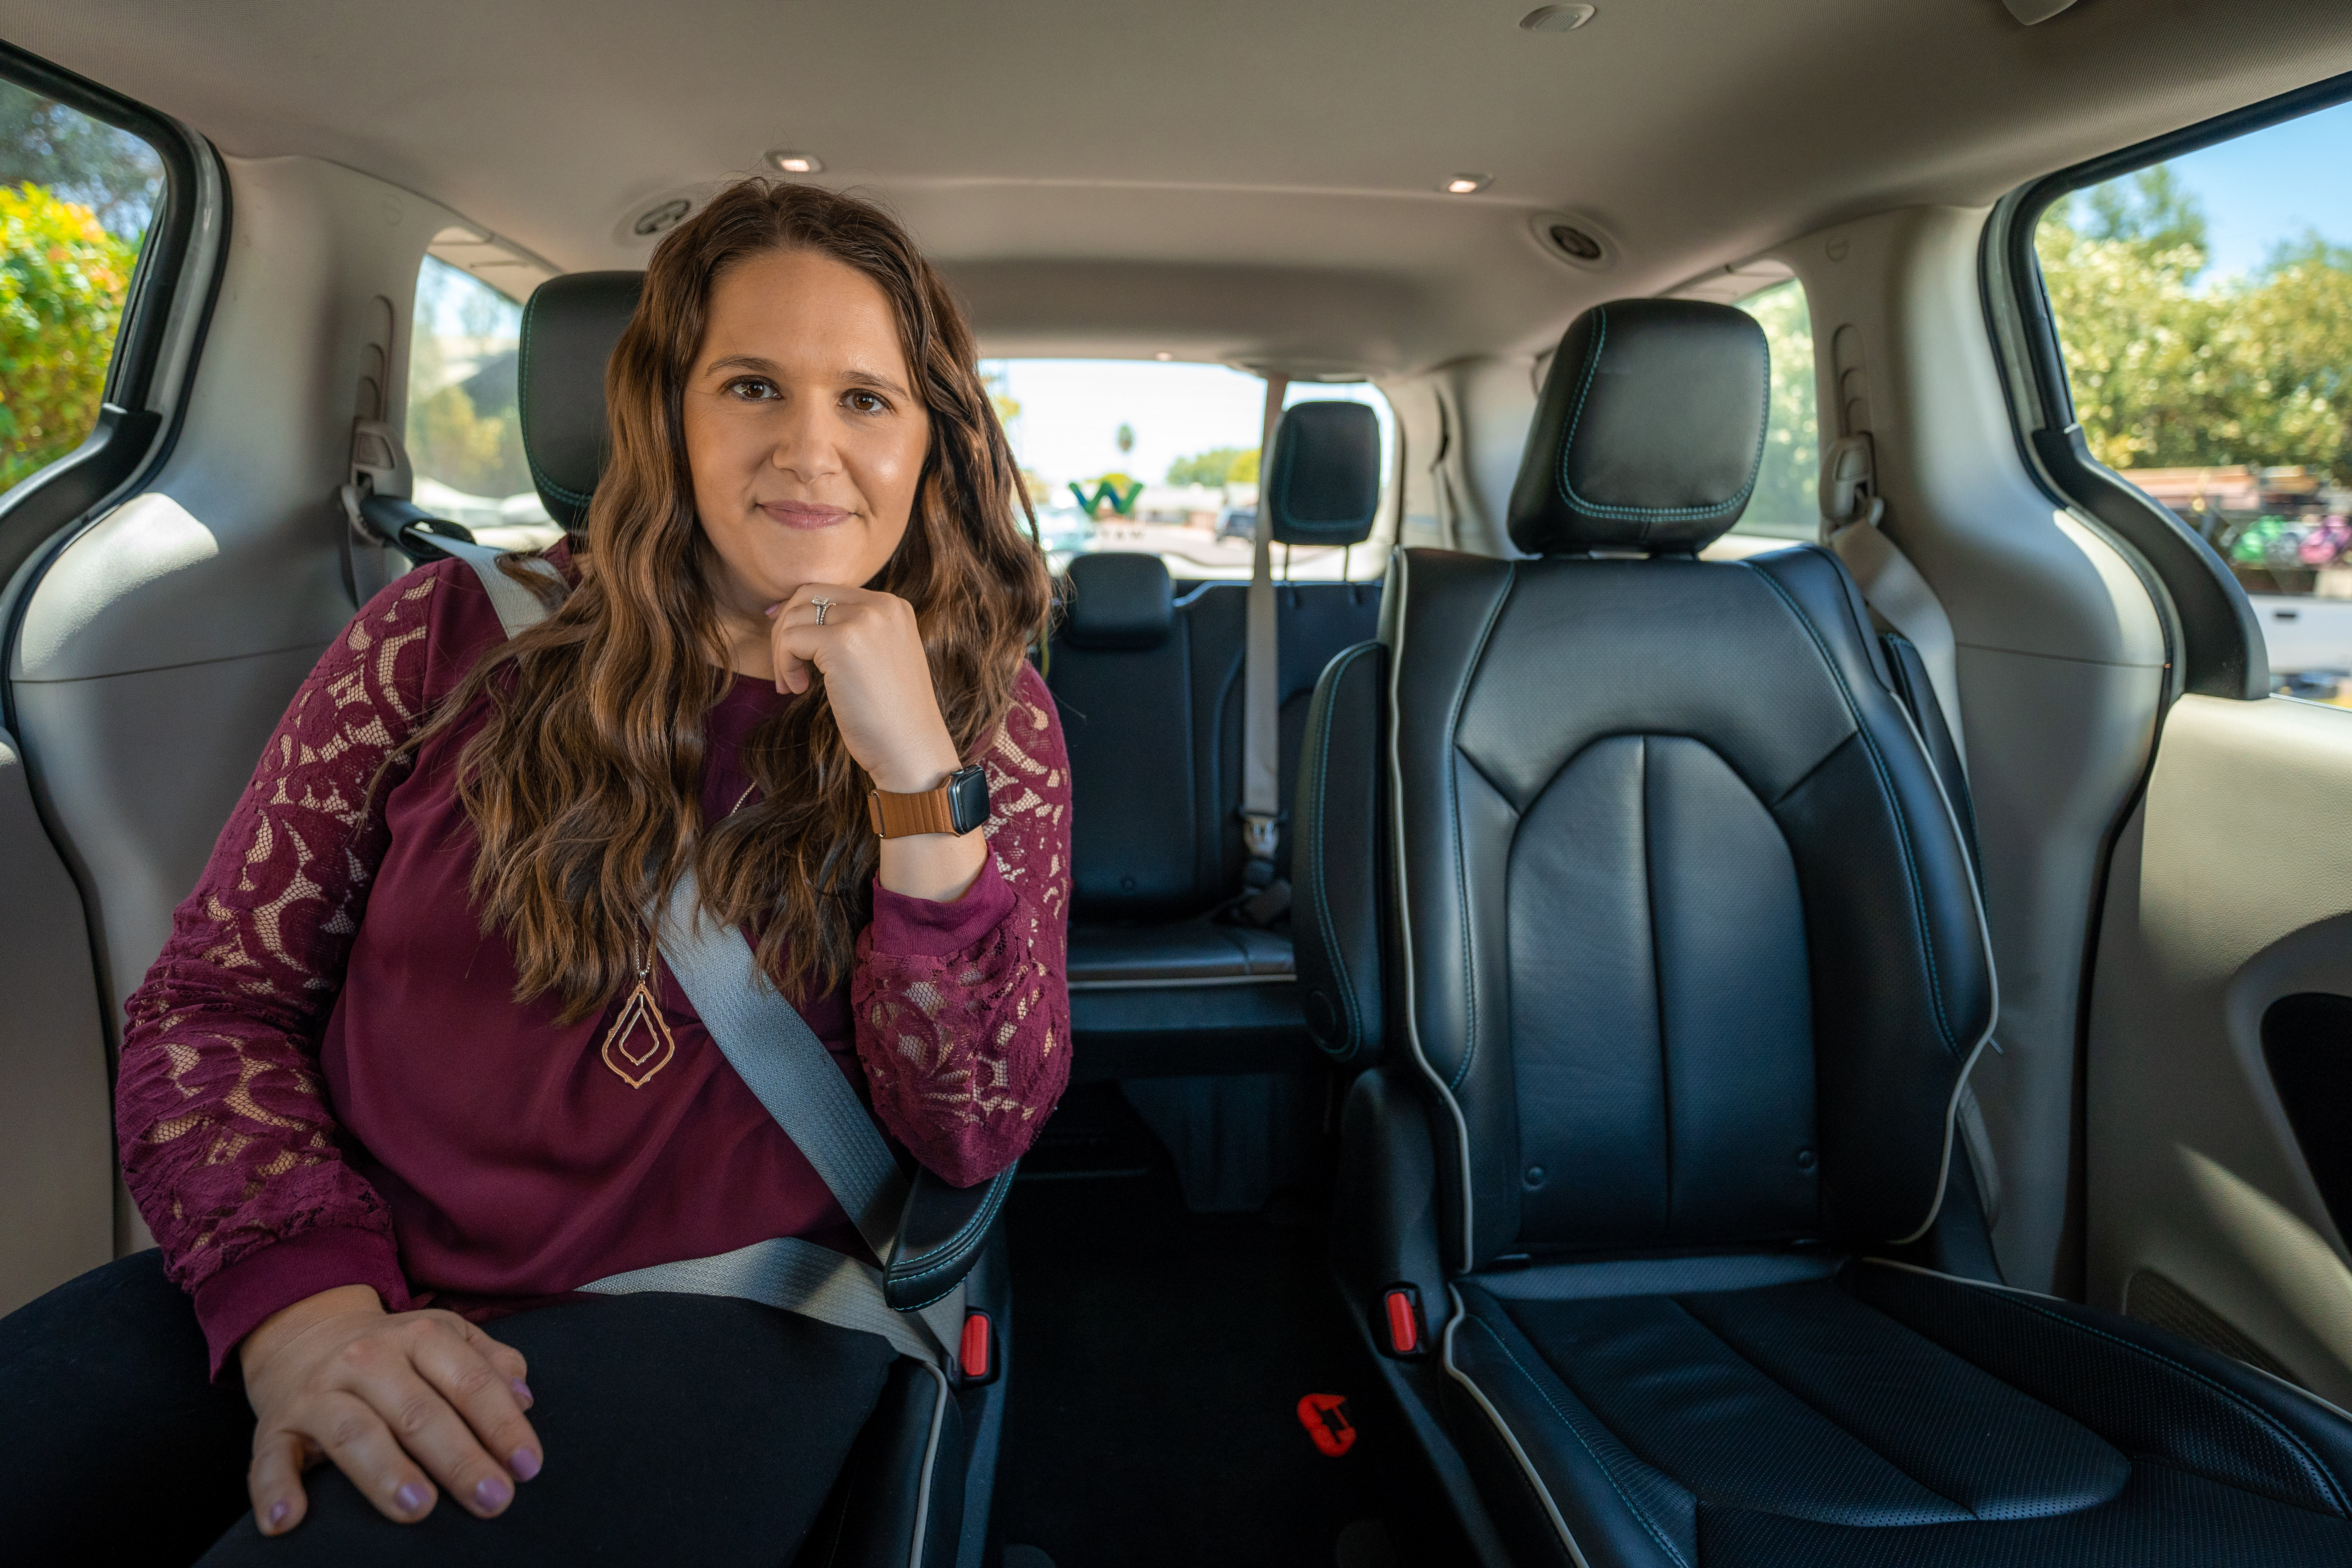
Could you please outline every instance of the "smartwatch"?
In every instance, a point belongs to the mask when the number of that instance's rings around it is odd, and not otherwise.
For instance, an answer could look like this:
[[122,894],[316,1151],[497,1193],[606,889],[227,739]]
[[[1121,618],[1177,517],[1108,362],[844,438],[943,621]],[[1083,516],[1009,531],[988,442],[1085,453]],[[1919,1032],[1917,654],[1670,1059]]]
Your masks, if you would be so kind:
[[959,770],[935,789],[915,794],[896,794],[875,789],[869,795],[869,814],[874,831],[884,839],[937,833],[965,835],[985,824],[990,811],[990,796],[983,767],[974,764]]

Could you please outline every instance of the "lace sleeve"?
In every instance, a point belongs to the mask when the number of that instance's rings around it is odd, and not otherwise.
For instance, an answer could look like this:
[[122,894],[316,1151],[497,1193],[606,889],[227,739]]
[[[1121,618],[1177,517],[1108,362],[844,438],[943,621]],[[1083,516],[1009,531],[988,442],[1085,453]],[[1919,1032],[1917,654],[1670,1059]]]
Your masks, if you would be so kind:
[[[386,756],[422,721],[432,606],[446,575],[431,570],[404,577],[369,603],[323,655],[288,708],[155,964],[129,1001],[117,1095],[118,1138],[128,1187],[161,1245],[169,1277],[198,1296],[199,1314],[234,1341],[278,1307],[336,1283],[373,1283],[395,1310],[406,1305],[385,1204],[344,1162],[320,1076],[317,1049],[387,836],[382,800],[370,787]],[[234,1324],[205,1310],[208,1282],[279,1247],[275,1286],[247,1270]],[[214,1332],[215,1363],[226,1349]]]
[[938,904],[877,890],[876,919],[861,936],[853,988],[857,1048],[882,1121],[927,1166],[955,1185],[969,1185],[992,1176],[1024,1152],[1066,1086],[1071,1067],[1065,946],[1071,878],[1068,766],[1053,700],[1034,669],[1024,666],[1013,707],[983,759],[991,792],[990,858],[978,883],[957,904]]

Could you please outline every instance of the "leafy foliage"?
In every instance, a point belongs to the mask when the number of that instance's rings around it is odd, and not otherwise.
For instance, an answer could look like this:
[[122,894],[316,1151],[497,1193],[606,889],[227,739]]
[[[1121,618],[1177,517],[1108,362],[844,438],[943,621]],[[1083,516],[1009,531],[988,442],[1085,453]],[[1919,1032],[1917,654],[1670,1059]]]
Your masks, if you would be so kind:
[[95,426],[116,329],[136,261],[137,245],[110,234],[89,206],[65,201],[30,183],[0,191],[0,489],[11,486],[78,446]]
[[1750,297],[1739,306],[1758,321],[1766,336],[1770,359],[1769,409],[1764,449],[1753,493],[1738,527],[1739,531],[1793,538],[1813,538],[1819,528],[1818,477],[1822,457],[1813,340],[1807,300],[1801,284],[1792,279]]
[[533,488],[520,437],[515,343],[520,332],[520,307],[459,269],[428,257],[419,274],[410,367],[406,445],[417,473],[468,495],[501,499]]
[[2205,279],[2210,258],[2206,220],[2194,197],[2161,165],[2094,189],[2044,216],[2036,237],[2046,290],[2056,322],[2077,416],[2097,458],[2114,468],[2305,465],[2341,483],[2352,479],[2352,250],[2311,236],[2279,247],[2255,273]]
[[1196,484],[1217,488],[1228,483],[1255,483],[1257,474],[1258,450],[1255,447],[1221,447],[1174,460],[1168,469],[1166,482],[1173,486]]
[[0,80],[0,184],[37,184],[58,198],[89,208],[108,231],[135,243],[147,226],[163,188],[163,166],[153,149],[136,136],[15,84]]

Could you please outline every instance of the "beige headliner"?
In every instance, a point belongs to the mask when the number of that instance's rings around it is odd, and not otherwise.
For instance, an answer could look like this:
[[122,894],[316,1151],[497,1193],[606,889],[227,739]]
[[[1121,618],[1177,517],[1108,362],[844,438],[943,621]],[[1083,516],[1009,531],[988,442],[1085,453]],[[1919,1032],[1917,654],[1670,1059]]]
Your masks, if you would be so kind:
[[[303,153],[348,164],[436,200],[562,269],[640,265],[649,247],[621,238],[629,218],[657,196],[745,170],[779,144],[817,153],[833,181],[885,195],[966,290],[990,353],[1152,353],[1395,374],[1475,353],[1533,349],[1597,299],[1662,289],[1827,226],[1902,205],[1987,202],[2030,176],[2352,68],[2352,6],[2342,0],[2091,0],[2031,30],[1988,0],[1603,0],[1591,25],[1562,36],[1517,29],[1531,2],[1024,0],[990,4],[428,0],[10,0],[0,30],[13,41],[184,119],[234,154]],[[1590,215],[1622,251],[1610,272],[1579,273],[1538,250],[1526,219],[1547,208]],[[1478,197],[1435,194],[1455,170],[1497,176]]]

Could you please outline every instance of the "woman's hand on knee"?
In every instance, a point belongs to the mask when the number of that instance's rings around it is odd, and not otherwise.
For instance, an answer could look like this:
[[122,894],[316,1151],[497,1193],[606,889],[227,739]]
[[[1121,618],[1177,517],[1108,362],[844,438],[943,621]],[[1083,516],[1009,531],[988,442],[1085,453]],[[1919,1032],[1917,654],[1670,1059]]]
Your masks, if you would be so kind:
[[387,1519],[411,1523],[430,1513],[442,1489],[477,1517],[495,1517],[511,1502],[515,1483],[538,1475],[544,1451],[524,1413],[530,1405],[524,1357],[453,1313],[436,1310],[387,1314],[373,1288],[348,1285],[308,1298],[268,1318],[244,1341],[239,1353],[257,1425],[247,1485],[257,1521],[264,1534],[279,1534],[299,1524],[308,1510],[302,1471],[330,1458]]

